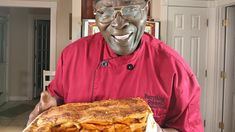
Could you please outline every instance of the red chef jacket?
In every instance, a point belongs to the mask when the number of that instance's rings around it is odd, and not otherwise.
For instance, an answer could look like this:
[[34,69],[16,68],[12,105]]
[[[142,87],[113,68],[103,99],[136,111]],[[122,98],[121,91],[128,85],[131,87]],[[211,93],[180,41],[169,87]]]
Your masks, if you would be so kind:
[[140,97],[146,100],[154,113],[154,117],[157,123],[161,126],[174,128],[181,131],[194,132],[202,132],[203,130],[200,112],[200,88],[195,76],[189,67],[181,57],[173,50],[164,43],[145,33],[142,37],[141,42],[137,50],[132,54],[124,56],[118,56],[112,51],[100,33],[99,33],[92,36],[81,38],[65,48],[62,53],[58,62],[55,78],[49,86],[48,90],[52,96],[63,98],[65,103],[76,102],[89,102],[97,100],[110,99],[137,97]]

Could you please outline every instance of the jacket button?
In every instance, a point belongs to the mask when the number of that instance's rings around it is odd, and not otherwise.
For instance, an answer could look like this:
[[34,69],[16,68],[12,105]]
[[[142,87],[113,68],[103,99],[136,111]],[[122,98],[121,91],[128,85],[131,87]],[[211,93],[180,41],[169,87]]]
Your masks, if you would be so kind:
[[107,67],[108,66],[108,62],[104,60],[104,61],[101,62],[101,66],[103,67]]
[[127,67],[128,70],[133,70],[134,69],[134,65],[130,64],[128,64]]

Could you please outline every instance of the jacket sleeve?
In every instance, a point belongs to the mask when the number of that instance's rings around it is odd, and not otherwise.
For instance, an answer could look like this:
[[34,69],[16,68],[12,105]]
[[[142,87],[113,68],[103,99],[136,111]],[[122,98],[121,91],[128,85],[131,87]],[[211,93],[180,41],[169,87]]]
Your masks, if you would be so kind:
[[185,68],[181,66],[182,67],[178,66],[180,67],[176,67],[177,71],[173,78],[173,89],[171,97],[170,106],[167,115],[166,119],[165,126],[170,128],[174,128],[180,131],[185,132],[202,132],[204,131],[202,123],[201,115],[200,110],[200,87],[197,80],[195,75],[191,72],[188,72],[192,70],[185,70]]
[[58,61],[56,71],[55,76],[51,83],[49,84],[48,89],[47,89],[50,94],[55,97],[61,100],[64,100],[64,96],[63,81],[63,53],[62,53]]

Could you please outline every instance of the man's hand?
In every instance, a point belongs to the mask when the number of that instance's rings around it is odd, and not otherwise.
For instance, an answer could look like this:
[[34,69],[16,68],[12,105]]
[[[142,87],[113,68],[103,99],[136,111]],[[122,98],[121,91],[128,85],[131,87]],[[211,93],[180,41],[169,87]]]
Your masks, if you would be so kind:
[[145,132],[179,132],[175,129],[171,128],[161,128],[158,123],[157,124],[153,117],[153,116],[152,112],[151,115],[150,113],[147,119],[147,123],[146,130]]
[[153,113],[152,113],[148,115],[147,122],[146,131],[144,132],[164,132],[161,130],[163,130],[155,121],[153,117]]
[[57,106],[57,103],[56,98],[52,97],[48,92],[45,91],[41,93],[41,97],[39,103],[35,106],[34,110],[30,113],[28,123],[27,121],[27,126],[41,113],[46,110],[47,110],[52,107],[55,106]]

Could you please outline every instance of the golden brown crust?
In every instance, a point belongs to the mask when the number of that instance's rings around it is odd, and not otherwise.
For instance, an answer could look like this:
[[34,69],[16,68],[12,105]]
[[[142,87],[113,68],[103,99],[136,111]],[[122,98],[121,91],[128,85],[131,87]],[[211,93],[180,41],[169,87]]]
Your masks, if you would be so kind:
[[112,100],[108,100],[98,101],[91,103],[71,103],[52,108],[44,112],[37,117],[23,132],[39,132],[43,131],[43,132],[47,131],[52,132],[85,132],[89,131],[99,132],[103,131],[106,132],[130,132],[134,131],[136,132],[140,132],[145,130],[147,117],[151,111],[150,107],[146,103],[145,101],[139,98],[132,98],[130,99]]

